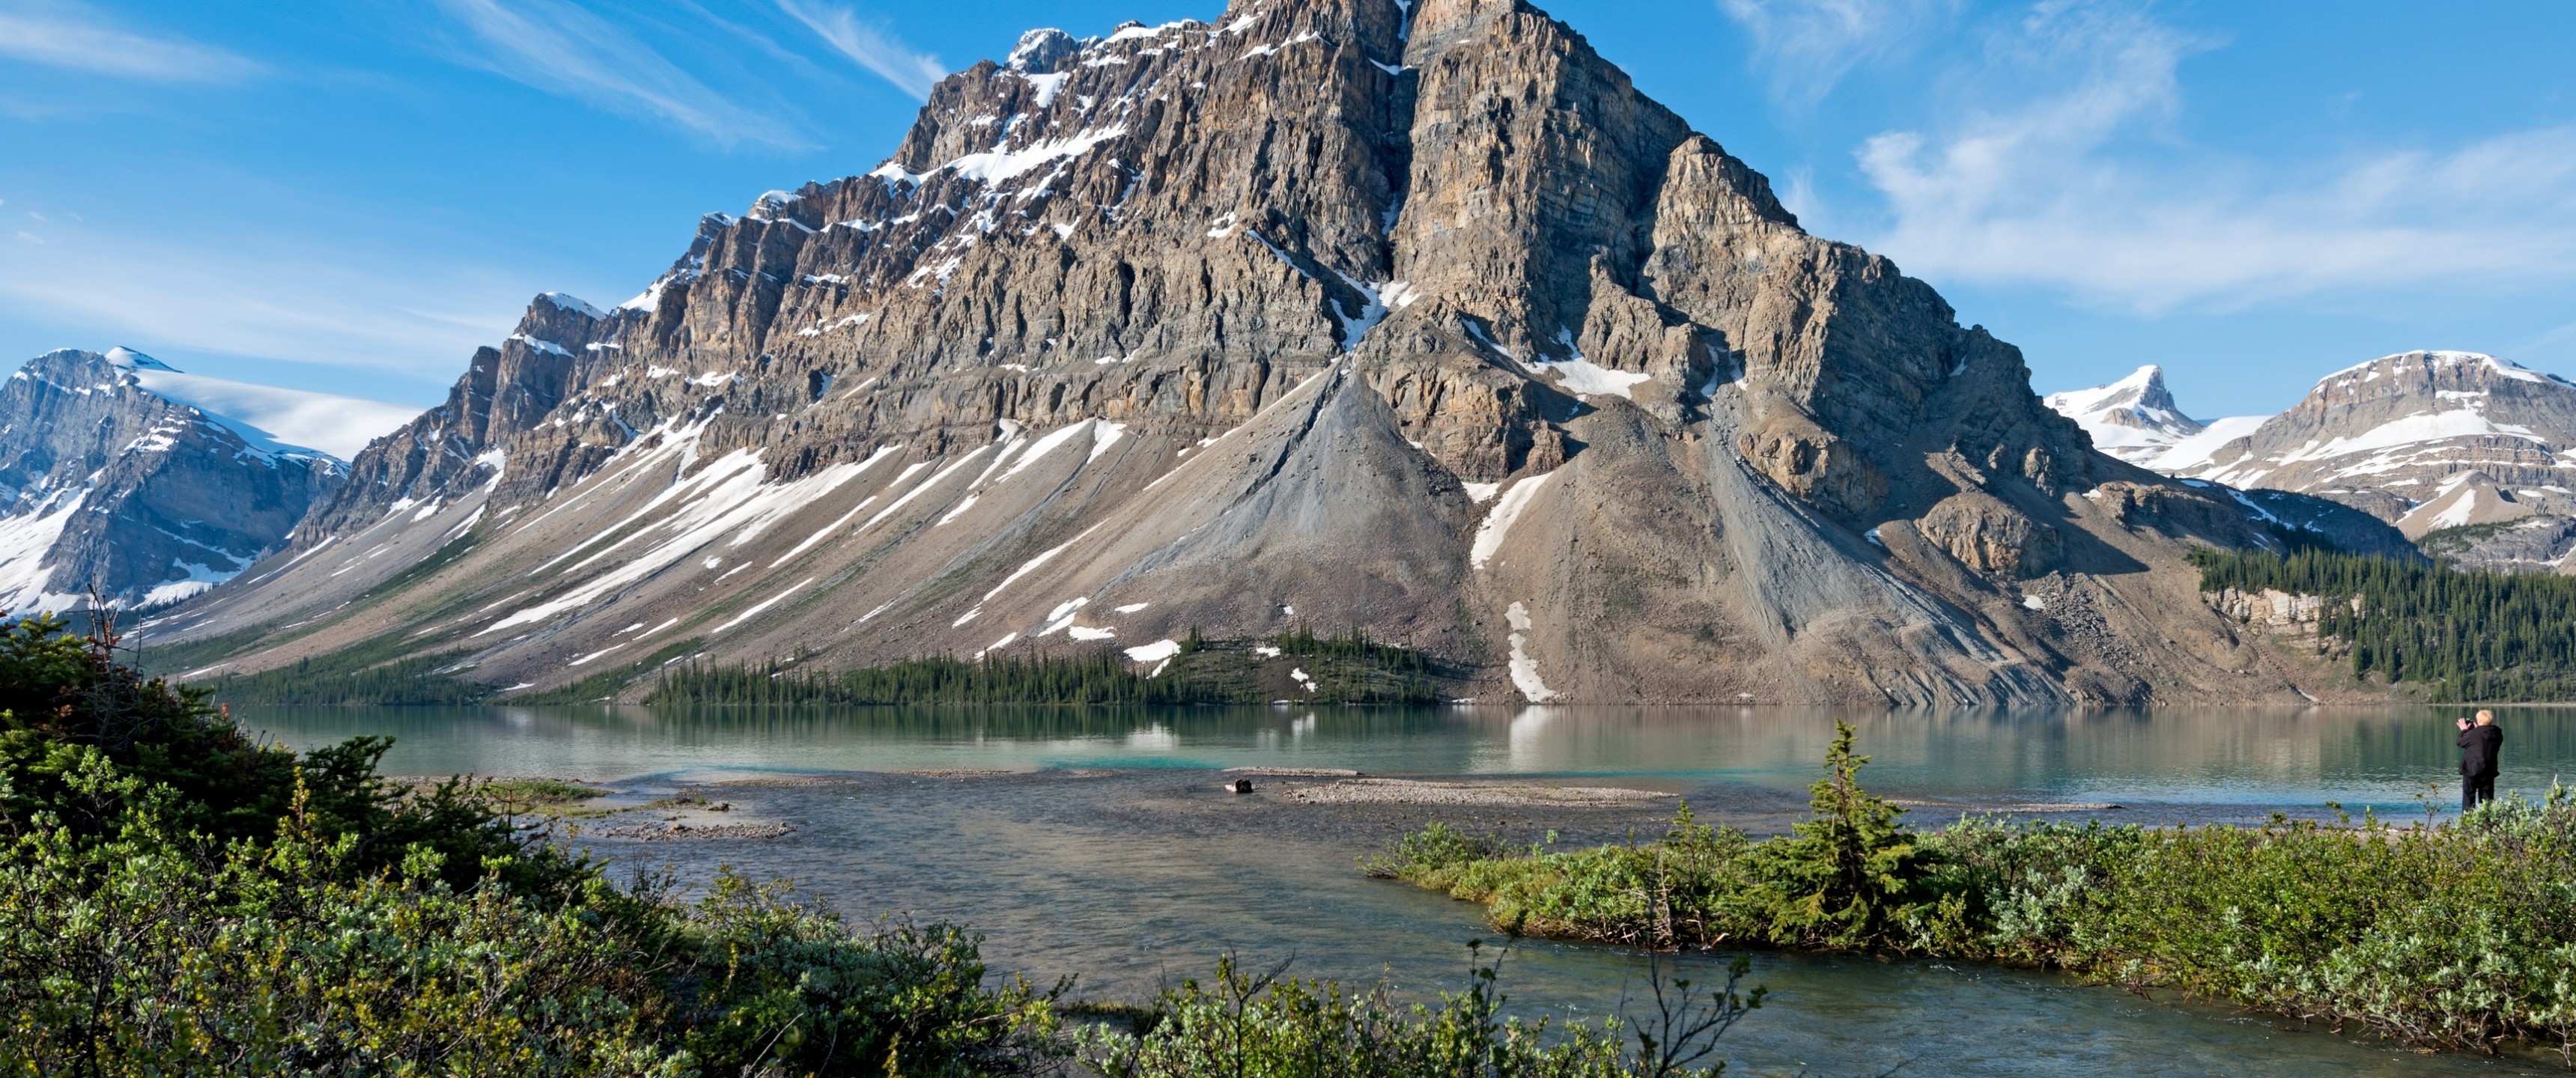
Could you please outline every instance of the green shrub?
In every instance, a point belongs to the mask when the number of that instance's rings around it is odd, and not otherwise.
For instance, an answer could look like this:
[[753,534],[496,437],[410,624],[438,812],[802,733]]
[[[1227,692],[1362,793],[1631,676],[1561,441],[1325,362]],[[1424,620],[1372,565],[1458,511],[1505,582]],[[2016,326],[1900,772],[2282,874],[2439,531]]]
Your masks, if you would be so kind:
[[88,844],[36,820],[0,853],[0,1069],[12,1073],[119,1075],[186,1072],[579,1075],[730,1075],[772,1064],[800,1073],[880,1071],[896,1059],[912,1074],[980,1073],[1034,1051],[1052,1027],[1045,997],[1018,983],[988,992],[974,939],[947,927],[854,933],[781,891],[726,876],[693,907],[584,875],[540,896],[514,891],[488,863],[485,882],[461,891],[442,880],[439,854],[415,845],[399,867],[367,875],[349,872],[356,837],[323,838],[300,803],[269,843],[236,841],[219,849],[170,830],[160,811],[167,799],[92,757],[71,781],[125,805],[115,838]]
[[[1762,1004],[1763,990],[1738,990],[1750,964],[1739,959],[1722,985],[1703,986],[1658,975],[1652,979],[1659,1007],[1649,1024],[1629,1026],[1614,1018],[1599,1027],[1502,1018],[1498,986],[1501,958],[1489,965],[1475,962],[1472,942],[1469,988],[1442,995],[1437,1004],[1399,1004],[1383,991],[1345,993],[1337,984],[1246,974],[1231,957],[1221,958],[1212,985],[1192,980],[1157,997],[1128,1032],[1088,1025],[1077,1034],[1085,1065],[1108,1078],[1234,1078],[1254,1075],[1305,1078],[1671,1078],[1720,1075],[1725,1064],[1696,1069],[1728,1029]],[[1638,1043],[1634,1054],[1622,1048],[1623,1030]]]
[[114,836],[88,843],[44,817],[12,821],[18,833],[0,853],[0,1010],[9,1027],[0,1039],[0,1069],[23,1074],[132,1075],[216,1071],[240,1074],[440,1072],[608,1075],[687,1074],[687,1059],[654,1045],[632,939],[596,907],[611,896],[574,894],[535,904],[496,881],[461,893],[442,882],[438,855],[418,849],[397,870],[352,875],[356,836],[324,839],[300,803],[272,843],[237,840],[220,848],[170,829],[167,797],[92,755],[67,778],[74,789],[120,805]]
[[1017,1073],[1056,1053],[1053,1004],[1070,980],[1041,993],[1019,978],[988,989],[980,937],[954,926],[897,924],[854,935],[829,910],[803,902],[784,884],[759,885],[726,872],[681,922],[677,968],[665,980],[676,1011],[673,1036],[710,1075],[748,1073],[767,1063],[788,1073],[943,1075]]
[[1363,860],[1368,875],[1383,878],[1412,878],[1413,874],[1455,870],[1459,866],[1504,857],[1511,849],[1497,837],[1462,832],[1442,822],[1434,822],[1423,830],[1402,835],[1392,840],[1381,854]]
[[112,634],[70,637],[57,622],[31,619],[0,631],[0,1073],[108,1076],[182,1073],[301,1074],[736,1075],[760,1072],[948,1075],[1017,1072],[1057,1051],[1049,994],[1017,982],[988,988],[976,937],[946,926],[855,931],[779,886],[760,887],[726,874],[698,904],[680,905],[657,880],[622,887],[516,824],[481,786],[455,780],[415,793],[377,775],[385,739],[362,739],[305,755],[251,741],[196,694],[117,665]]
[[1791,835],[1764,841],[1692,822],[1686,806],[1661,842],[1520,854],[1440,825],[1398,840],[1367,869],[1486,904],[1492,920],[1546,936],[1666,948],[1748,943],[1983,960],[2069,969],[2140,990],[2169,989],[2375,1032],[2415,1046],[2486,1052],[2509,1040],[2550,1045],[2576,1063],[2576,800],[2560,789],[2539,805],[2508,798],[2448,824],[2392,828],[2375,819],[2173,828],[1964,819],[1942,830],[1915,833],[1898,825],[1895,808],[1861,791],[1845,728],[1814,791],[1813,816]]
[[200,834],[216,842],[267,839],[300,795],[308,825],[325,838],[350,837],[354,847],[343,863],[355,873],[397,866],[413,846],[425,845],[441,856],[446,881],[462,889],[481,877],[487,860],[499,855],[521,889],[543,889],[546,880],[590,871],[578,858],[523,842],[511,820],[494,812],[461,780],[417,792],[378,776],[377,765],[392,739],[362,738],[303,754],[250,738],[196,689],[181,688],[120,663],[112,627],[74,636],[58,619],[35,617],[0,625],[0,804],[0,813],[13,822],[46,816],[85,841],[112,836],[129,786],[91,783],[75,791],[69,780],[95,757],[143,790],[166,788],[172,796],[155,807],[173,832]]
[[1966,859],[2002,857],[2054,868],[2024,872],[2003,891],[1987,939],[1993,956],[2077,969],[2139,988],[2171,987],[2264,1009],[2362,1027],[2414,1045],[2485,1052],[2507,1039],[2540,1042],[2567,1053],[2576,1048],[2576,861],[2576,807],[2562,789],[2538,805],[2508,799],[2444,826],[2385,827],[2366,817],[2358,826],[2277,822],[2265,827],[2140,828],[1986,827],[1958,848]]

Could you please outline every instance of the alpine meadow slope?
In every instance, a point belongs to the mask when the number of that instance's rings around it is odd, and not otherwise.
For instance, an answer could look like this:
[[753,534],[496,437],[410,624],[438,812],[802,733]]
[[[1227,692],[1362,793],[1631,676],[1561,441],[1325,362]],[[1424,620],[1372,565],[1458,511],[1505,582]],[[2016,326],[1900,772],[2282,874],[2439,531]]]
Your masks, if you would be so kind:
[[1090,40],[1047,29],[938,85],[899,150],[872,173],[760,196],[743,216],[707,215],[685,255],[640,297],[607,312],[566,296],[539,296],[509,339],[477,353],[445,404],[368,449],[278,555],[148,630],[209,652],[199,675],[263,670],[333,653],[429,657],[494,690],[641,695],[661,664],[784,661],[843,669],[918,657],[1128,651],[1142,672],[1195,628],[1230,638],[1345,626],[1434,655],[1456,694],[1490,700],[1948,704],[2295,700],[2336,691],[2310,658],[2275,649],[2203,603],[2190,548],[2276,548],[2293,529],[2373,552],[2408,550],[2393,529],[2331,501],[2190,486],[2104,455],[2032,393],[2022,358],[1881,257],[1805,233],[1758,173],[1642,94],[1570,28],[1507,0],[1242,0],[1213,22],[1124,27]]

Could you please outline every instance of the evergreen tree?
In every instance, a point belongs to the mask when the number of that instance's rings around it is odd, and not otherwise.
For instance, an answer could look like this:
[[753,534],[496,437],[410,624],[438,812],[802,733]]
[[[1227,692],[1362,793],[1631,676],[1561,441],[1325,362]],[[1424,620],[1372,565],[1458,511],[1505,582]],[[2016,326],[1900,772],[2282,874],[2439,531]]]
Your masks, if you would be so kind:
[[2556,575],[2462,571],[2447,565],[2302,549],[2285,556],[2258,552],[2196,551],[2205,592],[2231,588],[2252,594],[2268,590],[2323,599],[2317,629],[2321,652],[2344,648],[2356,675],[2422,684],[2433,700],[2557,701],[2576,696],[2576,579]]

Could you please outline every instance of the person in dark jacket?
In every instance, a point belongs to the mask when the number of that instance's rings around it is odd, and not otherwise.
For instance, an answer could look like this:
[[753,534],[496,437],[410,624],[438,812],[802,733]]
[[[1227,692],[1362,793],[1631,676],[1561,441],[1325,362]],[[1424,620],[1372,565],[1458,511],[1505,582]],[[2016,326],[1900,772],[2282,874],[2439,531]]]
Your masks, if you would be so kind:
[[2498,762],[2503,733],[2495,724],[2492,710],[2479,710],[2473,723],[2467,719],[2458,720],[2457,746],[2462,750],[2460,772],[2463,777],[2462,792],[2462,809],[2464,813],[2494,799],[2494,785],[2498,772]]

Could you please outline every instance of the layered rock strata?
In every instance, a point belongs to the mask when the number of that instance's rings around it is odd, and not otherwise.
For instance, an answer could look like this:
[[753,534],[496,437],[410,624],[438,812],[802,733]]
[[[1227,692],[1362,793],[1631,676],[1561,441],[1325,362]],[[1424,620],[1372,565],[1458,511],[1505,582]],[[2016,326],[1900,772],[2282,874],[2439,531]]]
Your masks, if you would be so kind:
[[[1191,628],[1222,636],[1348,625],[1434,653],[1467,696],[1533,701],[1813,701],[1938,704],[2296,698],[2289,676],[2247,657],[2258,644],[2200,601],[2187,549],[2271,545],[2287,517],[2105,457],[2031,393],[2022,358],[1881,257],[1805,233],[1759,174],[1650,100],[1566,26],[1510,0],[1243,0],[1214,21],[1124,27],[1091,39],[1046,30],[940,84],[896,154],[871,173],[761,196],[743,216],[710,215],[673,269],[614,312],[542,296],[507,342],[478,354],[446,405],[360,456],[351,481],[297,530],[294,549],[155,629],[168,638],[270,629],[267,641],[222,668],[252,670],[395,634],[498,687],[550,687],[604,672],[606,692],[683,657],[855,666],[917,655],[1125,648],[1142,669]],[[2362,544],[2400,542],[2358,512],[2284,495]]]

